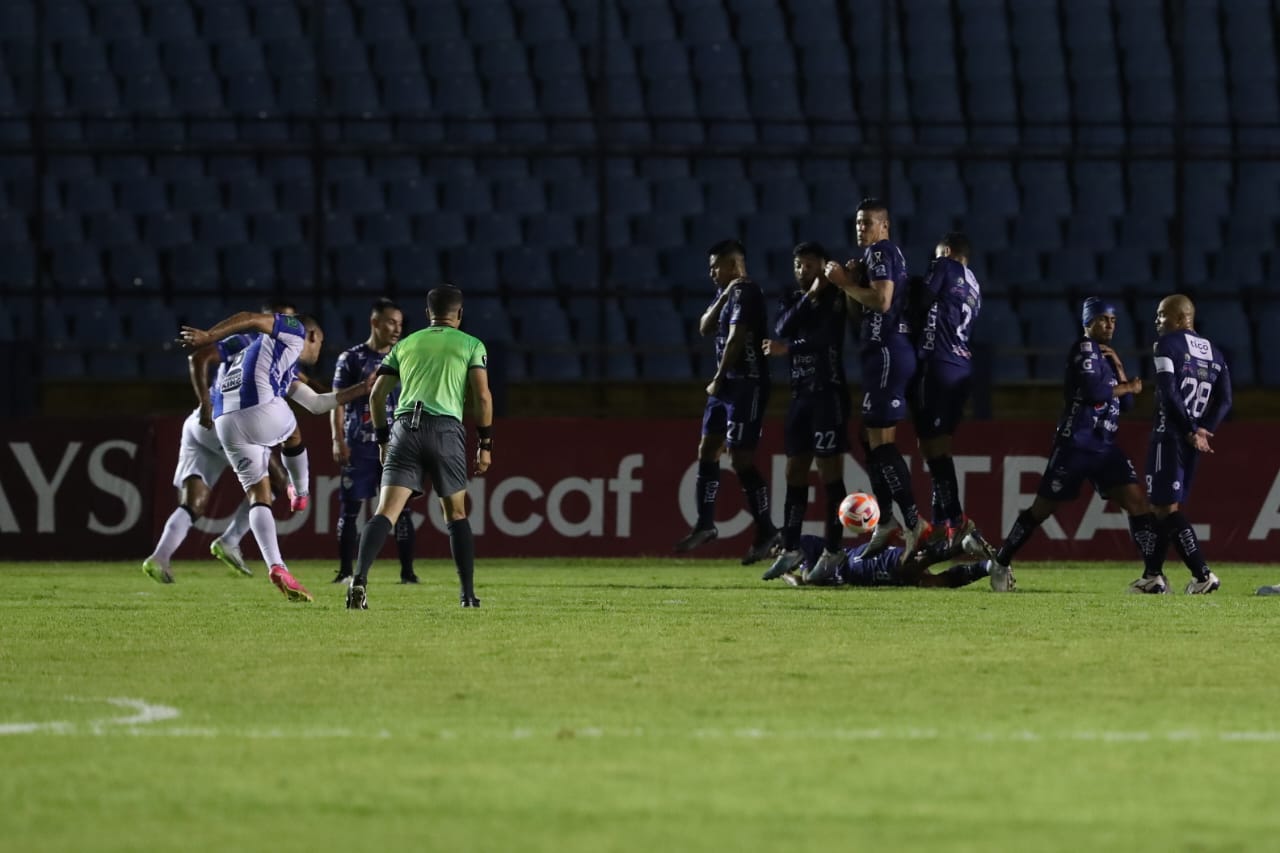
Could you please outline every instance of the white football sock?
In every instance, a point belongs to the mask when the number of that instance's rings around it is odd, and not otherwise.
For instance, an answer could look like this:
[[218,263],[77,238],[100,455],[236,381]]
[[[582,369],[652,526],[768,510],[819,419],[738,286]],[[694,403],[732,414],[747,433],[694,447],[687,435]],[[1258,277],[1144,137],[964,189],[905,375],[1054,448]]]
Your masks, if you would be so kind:
[[225,543],[238,547],[241,541],[249,531],[249,516],[250,504],[248,498],[240,503],[223,533],[218,538]]
[[153,557],[167,567],[173,554],[185,539],[193,523],[192,516],[185,507],[179,506],[171,514],[166,523],[161,536],[153,553]]
[[309,463],[308,452],[304,448],[302,452],[294,457],[282,452],[281,457],[295,491],[299,495],[309,494]]
[[268,567],[284,564],[279,548],[275,520],[270,507],[260,504],[256,504],[251,507],[249,514],[249,523],[262,556]]

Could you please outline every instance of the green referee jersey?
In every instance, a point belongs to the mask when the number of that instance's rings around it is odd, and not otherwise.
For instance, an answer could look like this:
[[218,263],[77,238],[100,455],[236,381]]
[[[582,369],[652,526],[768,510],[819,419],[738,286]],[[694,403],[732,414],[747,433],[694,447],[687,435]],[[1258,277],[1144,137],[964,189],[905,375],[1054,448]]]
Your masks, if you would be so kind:
[[468,382],[468,371],[474,368],[487,369],[487,351],[481,340],[450,326],[431,326],[413,333],[396,344],[382,362],[382,367],[399,373],[401,389],[395,416],[411,413],[416,403],[421,402],[426,413],[434,415],[447,415],[462,421]]

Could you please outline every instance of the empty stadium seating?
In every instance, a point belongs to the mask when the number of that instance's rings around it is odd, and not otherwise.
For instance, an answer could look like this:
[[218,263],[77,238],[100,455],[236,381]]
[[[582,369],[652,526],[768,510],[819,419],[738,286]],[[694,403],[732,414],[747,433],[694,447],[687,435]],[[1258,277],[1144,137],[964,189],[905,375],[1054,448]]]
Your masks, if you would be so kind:
[[[586,376],[680,380],[705,373],[686,308],[704,298],[707,245],[729,235],[747,240],[750,269],[771,291],[790,279],[789,248],[800,239],[819,239],[840,256],[850,252],[852,207],[867,192],[885,196],[912,269],[922,270],[941,232],[962,227],[975,242],[973,263],[989,296],[976,341],[1010,354],[991,360],[997,380],[1054,379],[1060,355],[1039,353],[1072,303],[1091,292],[1113,293],[1136,318],[1133,346],[1146,341],[1149,300],[1177,288],[1197,296],[1209,335],[1228,338],[1236,380],[1277,384],[1277,370],[1255,341],[1274,314],[1280,228],[1280,167],[1268,156],[1280,141],[1274,3],[1205,1],[1169,9],[1154,0],[1094,0],[1072,5],[994,0],[921,0],[857,4],[855,21],[841,3],[734,0],[610,3],[602,20],[599,4],[562,0],[324,0],[49,0],[0,3],[0,144],[30,145],[36,89],[42,91],[44,137],[84,148],[47,157],[38,183],[30,151],[0,156],[0,296],[13,319],[0,325],[0,336],[29,334],[33,287],[42,280],[56,300],[90,299],[101,318],[224,312],[245,299],[278,289],[311,293],[336,311],[351,294],[414,294],[447,276],[488,299],[467,317],[513,347],[507,357],[513,373],[557,380]],[[131,322],[112,323],[111,357],[85,363],[73,337],[60,339],[49,370],[119,378],[159,368]],[[920,148],[905,159],[842,150],[883,138]],[[601,319],[620,344],[587,357]],[[634,146],[597,161],[591,145]],[[35,45],[36,14],[43,14],[47,45]],[[1196,32],[1195,51],[1177,43],[1180,31]],[[582,351],[546,346],[555,339],[580,342]]]

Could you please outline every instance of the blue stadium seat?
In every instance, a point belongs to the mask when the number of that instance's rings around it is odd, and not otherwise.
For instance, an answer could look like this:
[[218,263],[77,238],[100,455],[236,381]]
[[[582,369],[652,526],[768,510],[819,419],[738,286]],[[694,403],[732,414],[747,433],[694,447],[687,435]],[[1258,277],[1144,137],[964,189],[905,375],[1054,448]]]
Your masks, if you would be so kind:
[[1036,198],[1033,194],[1028,194],[1029,209],[1015,219],[1013,241],[1016,246],[1031,249],[1050,250],[1060,248],[1063,244],[1061,218],[1051,210],[1031,206]]
[[383,250],[379,247],[364,245],[348,245],[336,249],[332,252],[334,279],[340,289],[348,288],[361,291],[382,291],[386,289],[387,277]]
[[[687,76],[669,75],[649,80],[646,95],[648,114],[654,119],[654,139],[659,143],[682,144],[699,144],[704,140],[704,134],[692,84]],[[745,115],[746,108],[744,99],[739,105],[740,112]]]
[[658,381],[685,381],[694,375],[687,343],[684,334],[684,321],[672,305],[665,301],[636,299],[627,303],[625,309],[635,326],[635,340],[640,343],[639,361],[640,365],[639,376],[644,379]]
[[606,348],[602,354],[588,358],[588,376],[593,368],[600,369],[604,379],[619,380],[632,380],[637,378],[635,355],[631,352],[626,320],[616,300],[604,300],[582,300],[570,301],[568,310],[576,328],[575,340],[591,345],[598,345]]
[[540,214],[546,210],[546,198],[542,181],[534,178],[512,178],[498,183],[496,187],[495,210],[506,213],[525,215]]
[[679,216],[700,214],[704,209],[704,202],[701,184],[692,178],[684,177],[677,177],[668,179],[655,181],[653,185],[654,201],[654,209],[670,215]]
[[106,279],[102,269],[100,252],[97,247],[80,244],[67,244],[51,254],[52,260],[51,269],[53,281],[57,285],[73,289],[86,290],[103,290],[106,286]]
[[381,182],[375,179],[364,177],[354,177],[332,182],[330,187],[333,209],[354,215],[379,212],[385,208]]
[[[188,325],[207,329],[231,313],[220,298],[207,295],[194,295],[179,291],[173,297],[173,311],[178,325]],[[180,372],[186,374],[186,365],[182,364]]]
[[577,246],[556,249],[553,253],[553,280],[558,287],[573,290],[597,290],[599,285],[599,255],[593,248]]
[[277,279],[273,255],[268,247],[260,245],[232,245],[223,249],[222,254],[225,284],[233,291],[250,292],[267,290],[273,287]]
[[253,32],[259,39],[272,39],[298,38],[303,36],[304,29],[297,5],[287,0],[283,2],[270,2],[256,4],[253,10]]
[[250,218],[251,233],[255,244],[273,249],[303,243],[304,239],[299,220],[295,215],[274,212],[254,213]]
[[735,43],[705,42],[691,46],[691,70],[696,78],[720,76],[744,76],[742,59],[738,47]]
[[155,250],[149,247],[137,245],[121,245],[111,248],[107,253],[108,262],[107,267],[109,279],[113,282],[118,292],[160,291],[164,280]]
[[1018,313],[1027,321],[1027,343],[1034,351],[1031,361],[1032,376],[1035,380],[1060,382],[1064,371],[1066,352],[1080,332],[1079,320],[1073,305],[1059,297],[1046,297],[1041,299],[1021,300]]
[[589,183],[579,180],[557,180],[549,183],[548,193],[549,201],[548,209],[559,213],[573,215],[594,215],[598,210],[599,200],[596,191]]
[[275,251],[275,261],[279,280],[291,288],[312,288],[318,277],[324,275],[324,270],[316,267],[313,250],[310,245],[295,245],[281,248]]
[[497,119],[498,139],[509,142],[532,144],[544,142],[546,138],[546,127],[539,109],[533,83],[527,75],[503,75],[490,81],[488,103],[490,113]]
[[363,4],[360,8],[360,33],[366,41],[402,37],[411,31],[405,5],[399,2],[377,2]]
[[706,186],[707,209],[716,213],[742,216],[756,212],[757,204],[754,186],[749,182],[737,180],[722,179],[709,181]]
[[669,8],[664,4],[638,4],[626,12],[626,33],[632,43],[643,45],[654,43],[672,43],[678,41],[673,17]]
[[533,246],[542,246],[555,248],[577,244],[579,240],[574,218],[558,212],[532,217],[526,220],[526,243]]
[[109,68],[104,42],[97,37],[64,39],[52,46],[53,52],[57,59],[57,66],[64,75],[75,76],[107,72]]
[[257,213],[274,211],[276,207],[275,191],[272,182],[250,178],[249,180],[237,180],[228,182],[227,194],[229,210],[247,213]]
[[963,218],[961,230],[965,232],[976,252],[1002,251],[1010,246],[1009,220],[1001,213],[989,213],[983,208],[975,204],[972,212]]
[[519,218],[513,214],[485,213],[472,217],[472,242],[478,246],[493,248],[505,248],[523,245],[522,231]]
[[30,244],[25,242],[20,244],[0,244],[0,285],[7,289],[28,290],[34,287],[36,276],[35,254]]
[[79,214],[70,213],[54,210],[47,210],[43,216],[44,240],[47,246],[56,247],[77,244],[84,242],[84,236],[82,219]]
[[395,286],[401,293],[426,290],[439,284],[445,280],[440,268],[438,257],[434,249],[419,245],[400,245],[388,249],[388,261],[389,283]]
[[394,115],[425,115],[431,111],[431,102],[427,80],[420,72],[397,74],[383,78],[383,106]]
[[1237,290],[1242,287],[1254,287],[1261,286],[1268,280],[1263,270],[1263,257],[1262,252],[1244,249],[1235,249],[1216,253],[1211,266],[1212,281]]
[[781,6],[769,0],[757,0],[753,2],[744,2],[734,3],[739,42],[746,45],[775,43],[784,38],[787,31]]
[[325,241],[331,248],[351,246],[359,242],[355,228],[354,219],[350,214],[330,212],[325,215],[323,223]]
[[519,34],[522,41],[527,44],[536,45],[549,42],[572,39],[572,31],[569,19],[563,6],[556,0],[548,2],[516,4],[518,8]]
[[1052,288],[1073,287],[1093,288],[1098,279],[1097,257],[1092,249],[1069,248],[1050,253],[1048,260],[1047,277]]
[[[1243,306],[1239,301],[1230,299],[1202,299],[1196,306],[1196,328],[1207,336],[1225,353],[1234,386],[1248,386],[1254,384],[1255,378],[1253,355],[1253,337],[1249,321]],[[1259,331],[1273,331],[1263,326]]]
[[1020,245],[1015,240],[1015,248],[996,255],[991,259],[990,279],[1007,289],[1012,286],[1033,285],[1045,279],[1039,252],[1018,247]]
[[314,191],[314,183],[308,178],[280,180],[277,185],[276,205],[280,211],[296,214],[304,214],[312,212],[315,206]]
[[[125,314],[125,340],[156,345],[172,343],[179,328],[176,312],[157,299],[145,299],[123,303]],[[175,354],[180,351],[175,348]]]
[[200,25],[202,35],[209,39],[247,39],[252,34],[247,10],[243,4],[236,2],[203,4]]
[[547,250],[522,246],[501,251],[499,268],[501,284],[510,291],[515,292],[534,290],[550,290],[555,285]]
[[660,251],[685,245],[685,236],[682,218],[664,210],[663,212],[640,216],[635,219],[635,235],[638,242]]
[[383,248],[395,246],[409,245],[412,241],[411,223],[408,217],[380,212],[359,217],[358,227],[361,243]]
[[468,282],[495,282],[499,280],[495,254],[492,249],[469,245],[464,245],[449,249],[444,253],[445,263],[445,273],[451,281]]
[[431,212],[437,210],[436,183],[428,178],[410,178],[406,180],[391,181],[387,183],[387,207],[389,211],[408,214],[417,214]]
[[468,242],[465,218],[462,214],[451,210],[420,214],[413,217],[415,236],[418,241],[438,247],[465,246]]
[[609,255],[608,285],[627,292],[663,292],[668,286],[660,271],[656,252],[648,247],[640,246],[622,246],[614,249]]
[[968,94],[969,116],[972,123],[970,129],[970,141],[979,144],[1012,145],[1019,143],[1018,112],[1011,76],[1006,73],[989,73],[984,76],[973,75],[968,78]]
[[75,0],[49,0],[45,12],[45,33],[47,37],[54,40],[68,38],[87,37],[91,35],[91,26],[89,16],[84,4]]
[[[1255,307],[1259,340],[1258,352],[1259,358],[1257,377],[1260,384],[1272,388],[1280,387],[1280,347],[1264,344],[1263,339],[1269,331],[1280,328],[1280,301],[1273,296]],[[1237,381],[1233,374],[1233,381]]]
[[750,247],[783,249],[796,245],[796,236],[789,216],[770,212],[760,212],[747,217],[744,232],[745,244]]
[[147,215],[143,221],[142,237],[145,244],[155,249],[170,249],[192,243],[193,237],[190,219],[186,214],[165,212],[156,212]]
[[131,214],[112,211],[93,214],[87,218],[88,227],[86,233],[87,241],[102,247],[107,247],[138,242],[138,237],[134,218]]
[[1069,218],[1067,224],[1067,235],[1065,245],[1069,248],[1086,248],[1098,251],[1109,250],[1117,245],[1115,221],[1111,216],[1086,214]]
[[639,69],[644,77],[651,78],[672,75],[687,76],[691,70],[687,51],[683,44],[674,41],[659,40],[639,45]]
[[516,29],[510,8],[504,0],[476,0],[465,4],[465,30],[467,38],[476,43],[500,40],[516,39]]
[[196,217],[195,227],[197,239],[205,246],[218,248],[248,243],[248,235],[243,216],[238,213],[221,211],[200,213]]
[[759,135],[761,142],[768,144],[802,144],[808,141],[808,131],[805,122],[805,114],[799,98],[796,79],[792,77],[776,77],[771,79],[753,80],[750,89],[750,106],[752,115],[759,121]]

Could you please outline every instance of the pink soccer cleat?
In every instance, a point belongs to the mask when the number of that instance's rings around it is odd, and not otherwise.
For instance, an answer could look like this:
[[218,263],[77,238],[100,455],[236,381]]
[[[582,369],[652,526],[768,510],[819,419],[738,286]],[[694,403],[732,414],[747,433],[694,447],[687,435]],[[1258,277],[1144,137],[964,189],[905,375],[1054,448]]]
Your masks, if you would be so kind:
[[269,578],[290,601],[296,601],[313,602],[313,597],[290,573],[283,565],[273,565],[270,569]]
[[306,510],[309,504],[309,493],[298,493],[291,483],[287,488],[287,494],[290,501],[291,511],[296,512]]

